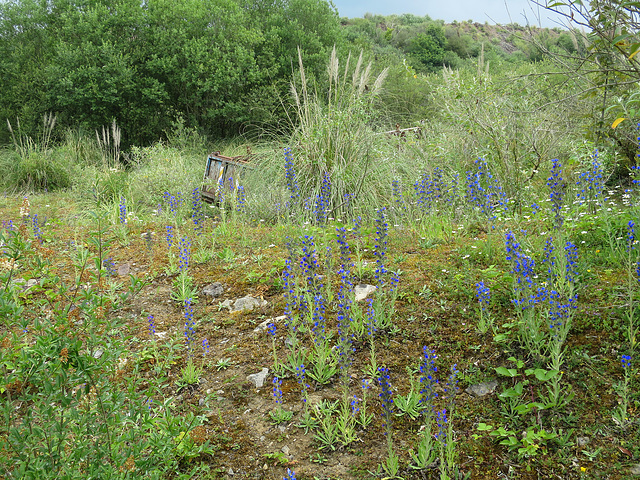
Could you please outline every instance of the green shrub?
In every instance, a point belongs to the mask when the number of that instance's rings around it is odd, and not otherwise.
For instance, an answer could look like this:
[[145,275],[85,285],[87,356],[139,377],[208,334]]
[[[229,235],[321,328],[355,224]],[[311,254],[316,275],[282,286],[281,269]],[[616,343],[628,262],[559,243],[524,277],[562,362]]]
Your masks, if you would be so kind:
[[16,191],[43,191],[67,188],[71,185],[71,176],[69,158],[50,148],[52,133],[56,123],[56,117],[52,114],[45,114],[43,118],[43,124],[40,137],[35,140],[22,132],[19,119],[16,123],[16,131],[7,119],[7,124],[13,143],[14,151],[7,151],[5,155],[0,156],[0,165],[3,175],[1,182],[5,190]]
[[5,190],[14,191],[48,191],[67,188],[71,186],[72,182],[71,170],[69,162],[65,157],[50,151],[44,151],[32,150],[23,155],[10,151],[0,156],[0,168],[4,173],[1,181]]

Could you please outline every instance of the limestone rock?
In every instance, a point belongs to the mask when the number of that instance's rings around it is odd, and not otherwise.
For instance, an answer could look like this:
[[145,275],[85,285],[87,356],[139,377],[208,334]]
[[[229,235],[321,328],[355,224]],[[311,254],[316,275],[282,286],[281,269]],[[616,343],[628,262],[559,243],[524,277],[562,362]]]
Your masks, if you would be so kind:
[[377,290],[376,286],[365,284],[360,284],[355,287],[354,291],[355,295],[355,301],[360,301],[365,299],[371,294]]
[[203,293],[204,295],[213,297],[214,299],[222,295],[224,291],[224,286],[219,282],[215,282],[213,283],[208,285],[203,288]]
[[246,311],[250,311],[257,307],[262,307],[267,305],[266,301],[262,299],[258,299],[248,295],[237,299],[234,303],[232,312]]
[[120,265],[119,264],[117,271],[118,276],[125,276],[129,274],[131,269],[131,265],[129,263],[125,263]]
[[253,383],[256,388],[262,388],[269,373],[269,368],[263,368],[260,372],[253,374],[247,375],[247,380]]
[[254,329],[254,333],[257,333],[268,330],[268,325],[272,323],[276,325],[278,324],[276,323],[283,321],[287,317],[284,315],[268,319],[261,323]]
[[499,383],[495,380],[491,380],[493,381],[485,382],[469,386],[465,391],[469,394],[476,397],[480,398],[493,393]]

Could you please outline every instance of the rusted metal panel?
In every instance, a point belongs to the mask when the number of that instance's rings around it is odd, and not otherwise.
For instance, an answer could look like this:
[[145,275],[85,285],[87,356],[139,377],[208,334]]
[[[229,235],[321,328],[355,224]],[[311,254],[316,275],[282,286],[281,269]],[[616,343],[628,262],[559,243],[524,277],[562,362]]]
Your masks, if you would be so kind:
[[229,190],[236,191],[239,184],[239,178],[243,169],[248,168],[252,168],[249,164],[254,157],[249,151],[247,155],[231,157],[225,156],[217,152],[208,155],[201,192],[201,196],[204,201],[215,204],[219,203],[220,195],[225,187]]

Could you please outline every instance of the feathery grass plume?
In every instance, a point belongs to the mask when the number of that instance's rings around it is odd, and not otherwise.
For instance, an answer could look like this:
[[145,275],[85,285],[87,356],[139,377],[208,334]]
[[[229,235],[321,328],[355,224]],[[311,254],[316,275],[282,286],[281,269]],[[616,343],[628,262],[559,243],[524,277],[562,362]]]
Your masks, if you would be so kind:
[[15,148],[22,158],[37,150],[43,152],[48,151],[53,130],[56,124],[57,119],[53,113],[45,113],[43,117],[43,126],[39,141],[35,141],[30,137],[22,133],[19,119],[17,119],[17,129],[18,135],[17,137],[8,118],[7,120],[7,125]]
[[101,133],[96,130],[96,138],[98,147],[101,152],[104,165],[111,168],[117,166],[120,162],[120,154],[121,130],[117,125],[115,119],[114,119],[110,129],[103,126]]

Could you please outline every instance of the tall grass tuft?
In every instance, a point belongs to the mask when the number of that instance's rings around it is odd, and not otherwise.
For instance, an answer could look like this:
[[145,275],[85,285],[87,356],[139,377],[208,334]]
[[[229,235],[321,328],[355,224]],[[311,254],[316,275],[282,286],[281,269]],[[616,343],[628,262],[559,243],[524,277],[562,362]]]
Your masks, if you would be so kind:
[[18,119],[15,130],[8,119],[7,123],[13,144],[13,149],[0,156],[0,169],[3,173],[3,177],[0,181],[3,185],[5,190],[22,191],[44,191],[71,187],[71,165],[67,158],[51,148],[52,133],[56,123],[56,117],[52,114],[45,114],[43,118],[43,125],[41,135],[35,140],[22,132]]
[[[299,178],[300,202],[313,205],[318,198],[322,198],[327,216],[352,214],[351,207],[353,203],[378,205],[382,194],[387,190],[391,180],[390,166],[377,157],[373,147],[375,136],[370,124],[374,112],[373,108],[387,74],[386,68],[374,78],[371,71],[371,63],[364,65],[362,53],[354,64],[350,54],[342,68],[334,47],[328,66],[328,89],[322,93],[313,88],[306,76],[301,53],[299,50],[299,82],[292,82],[291,89],[297,121],[291,137],[294,166]],[[331,183],[330,197],[326,198],[322,190],[323,182],[327,177]]]

